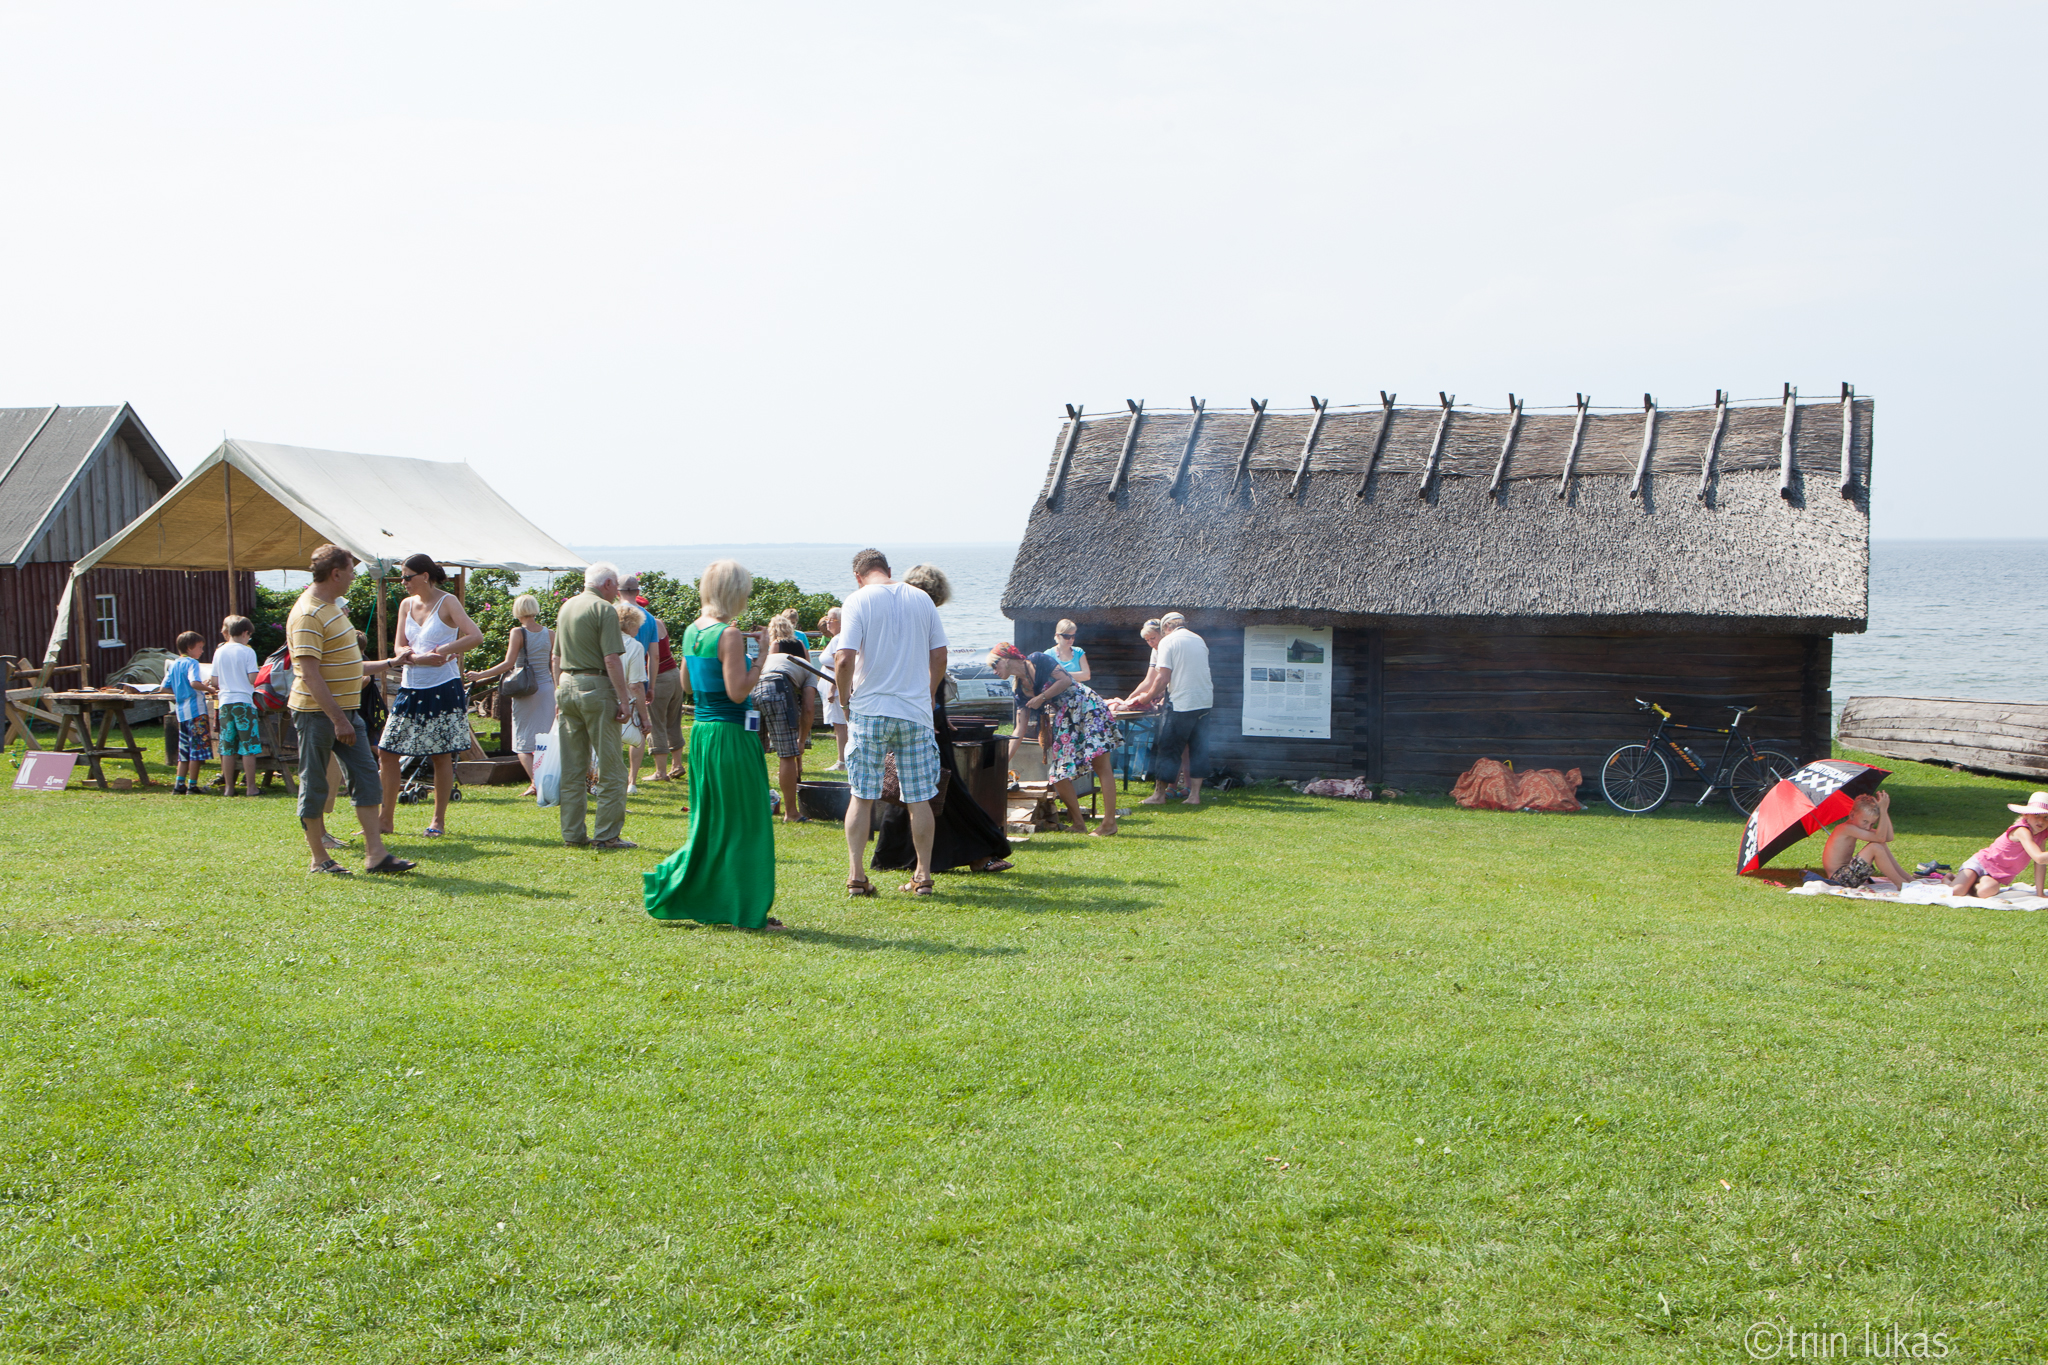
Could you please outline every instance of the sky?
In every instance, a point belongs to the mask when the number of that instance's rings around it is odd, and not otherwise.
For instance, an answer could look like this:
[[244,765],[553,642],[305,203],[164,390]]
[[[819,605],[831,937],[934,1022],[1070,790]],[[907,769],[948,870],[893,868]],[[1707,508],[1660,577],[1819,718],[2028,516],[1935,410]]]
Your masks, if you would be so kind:
[[1881,537],[2028,535],[2048,484],[2033,392],[2044,298],[2037,69],[2048,10],[2028,5],[1304,3],[784,3],[22,4],[0,0],[0,406],[131,402],[180,468],[194,467],[223,436],[470,463],[538,523],[571,545],[998,540],[1020,534],[1070,403],[1297,407],[1450,391],[1462,401],[1685,405],[1855,386],[1876,399],[1873,533]]

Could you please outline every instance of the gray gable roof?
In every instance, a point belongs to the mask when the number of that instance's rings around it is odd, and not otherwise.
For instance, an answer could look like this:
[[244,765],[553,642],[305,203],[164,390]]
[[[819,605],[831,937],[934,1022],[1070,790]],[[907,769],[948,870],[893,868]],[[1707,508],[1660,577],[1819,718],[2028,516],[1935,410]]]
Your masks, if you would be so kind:
[[128,454],[138,461],[158,497],[177,483],[179,476],[157,443],[128,406],[53,407],[0,409],[0,564],[23,563],[76,488],[90,464],[120,438]]
[[1791,440],[1786,441],[1787,404],[1610,413],[1479,411],[1435,405],[1301,413],[1205,412],[1197,429],[1192,409],[1071,420],[1062,427],[1003,600],[1010,617],[1075,614],[1134,621],[1172,609],[1393,625],[1452,620],[1555,628],[1827,633],[1864,630],[1867,616],[1868,500],[1873,404],[1845,400],[1791,404]]

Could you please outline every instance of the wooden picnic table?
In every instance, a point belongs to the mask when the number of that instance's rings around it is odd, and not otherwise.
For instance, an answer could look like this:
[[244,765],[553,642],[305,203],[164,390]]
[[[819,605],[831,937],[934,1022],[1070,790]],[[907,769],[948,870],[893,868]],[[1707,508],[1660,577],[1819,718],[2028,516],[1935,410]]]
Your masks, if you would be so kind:
[[[89,776],[103,791],[109,789],[101,759],[125,757],[135,765],[139,786],[151,786],[141,748],[132,734],[125,713],[138,699],[136,694],[115,692],[73,691],[49,693],[44,702],[59,716],[59,726],[53,749],[58,752],[75,751],[87,760]],[[125,745],[108,745],[109,732],[117,723]],[[74,724],[78,731],[79,747],[73,751],[68,744]]]

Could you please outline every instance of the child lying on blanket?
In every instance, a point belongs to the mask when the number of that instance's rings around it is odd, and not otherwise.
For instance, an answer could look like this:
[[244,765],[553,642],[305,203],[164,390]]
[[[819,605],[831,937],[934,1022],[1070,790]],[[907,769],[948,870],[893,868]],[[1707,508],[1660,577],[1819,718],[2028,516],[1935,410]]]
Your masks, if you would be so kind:
[[[1867,885],[1877,872],[1901,887],[1907,880],[1890,848],[1895,835],[1889,816],[1889,793],[1880,793],[1857,796],[1848,815],[1829,834],[1823,852],[1823,871],[1829,881],[1852,888]],[[1866,845],[1862,855],[1858,856],[1857,843]]]
[[1951,895],[1992,898],[2031,864],[2035,869],[2036,894],[2044,894],[2044,879],[2048,879],[2048,806],[2048,792],[2035,791],[2026,805],[2008,804],[2008,809],[2023,817],[2009,826],[1994,842],[1965,861],[1951,882]]

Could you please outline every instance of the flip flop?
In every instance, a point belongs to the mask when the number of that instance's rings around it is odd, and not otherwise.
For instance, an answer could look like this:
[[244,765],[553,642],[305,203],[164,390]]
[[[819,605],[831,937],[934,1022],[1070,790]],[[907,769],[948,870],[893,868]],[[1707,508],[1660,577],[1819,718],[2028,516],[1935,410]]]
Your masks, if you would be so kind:
[[990,859],[980,870],[985,873],[995,873],[1012,869],[1014,865],[1009,859]]
[[344,877],[349,877],[353,875],[351,871],[330,858],[318,865],[309,868],[309,874],[323,874]]
[[366,869],[367,873],[394,875],[409,872],[417,866],[415,862],[398,858],[388,853],[379,864]]
[[423,837],[432,838],[444,837],[445,829],[439,825],[429,825],[423,832]]

